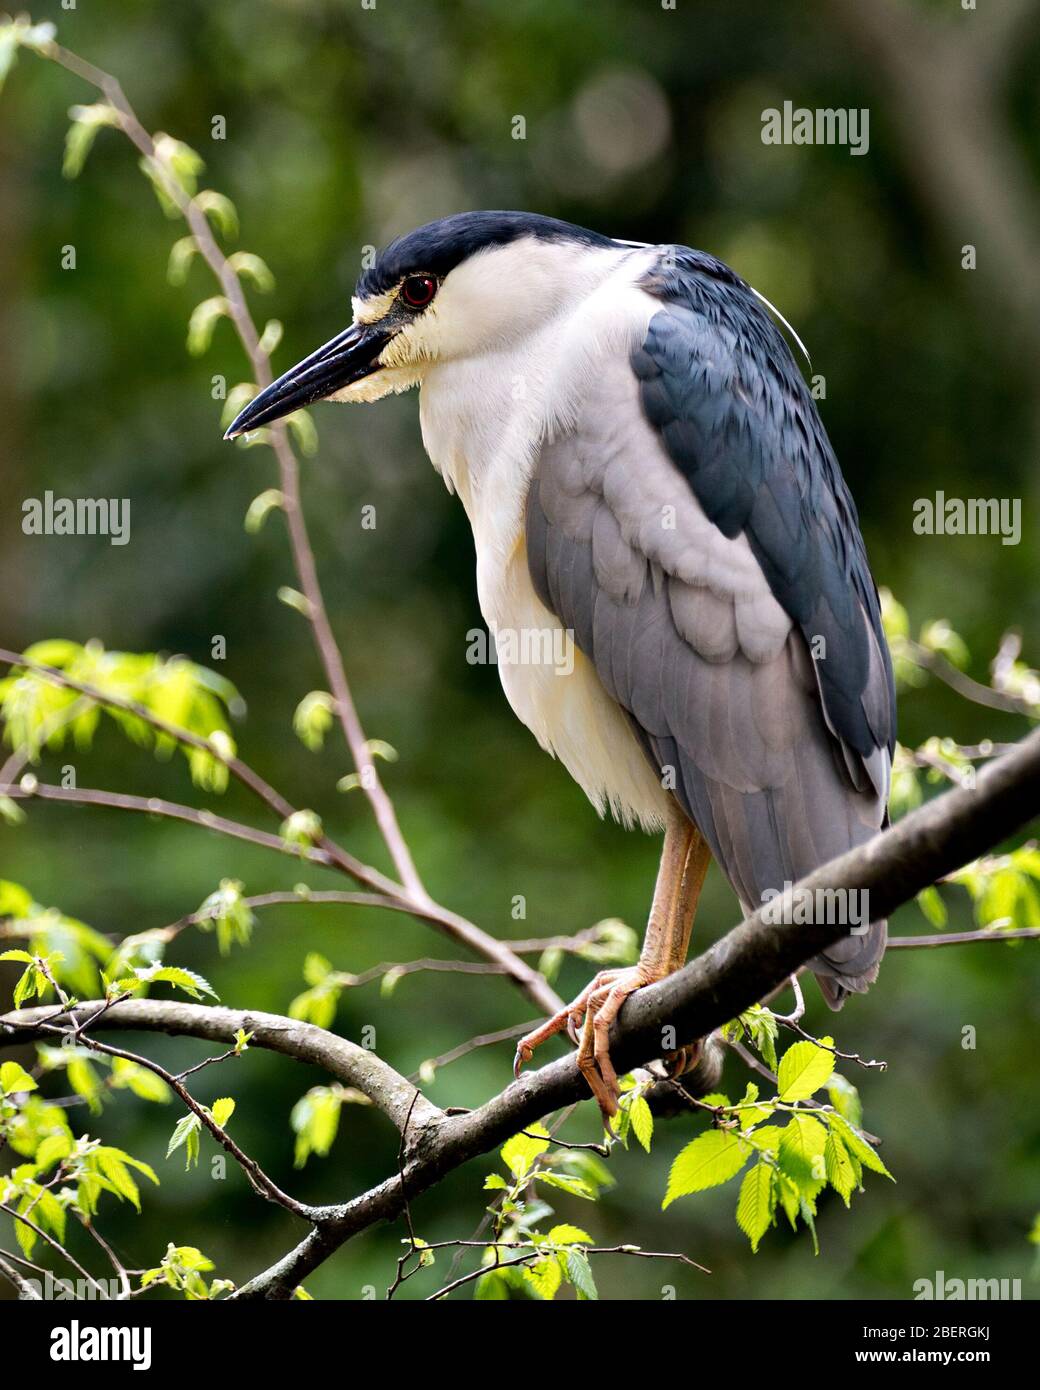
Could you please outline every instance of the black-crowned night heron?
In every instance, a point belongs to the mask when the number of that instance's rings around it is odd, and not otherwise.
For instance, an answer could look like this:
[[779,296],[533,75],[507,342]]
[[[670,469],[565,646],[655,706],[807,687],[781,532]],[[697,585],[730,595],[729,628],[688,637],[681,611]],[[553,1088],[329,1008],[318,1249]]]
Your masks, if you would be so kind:
[[[560,759],[599,811],[664,834],[663,855],[639,964],[600,973],[573,1003],[520,1042],[518,1064],[552,1034],[582,1025],[578,1061],[605,1114],[616,1111],[618,1090],[607,1034],[627,995],[683,965],[705,870],[714,854],[747,913],[828,859],[876,834],[885,819],[896,718],[891,667],[856,511],[809,392],[760,296],[718,259],[686,247],[633,244],[525,212],[482,212],[436,221],[394,241],[357,281],[353,324],[260,393],[227,431],[236,436],[321,399],[366,402],[419,385],[422,434],[431,461],[465,505],[475,540],[479,602],[498,644],[500,677],[511,706],[544,748]],[[875,980],[887,934],[884,922],[856,926],[810,963],[832,1008]]]

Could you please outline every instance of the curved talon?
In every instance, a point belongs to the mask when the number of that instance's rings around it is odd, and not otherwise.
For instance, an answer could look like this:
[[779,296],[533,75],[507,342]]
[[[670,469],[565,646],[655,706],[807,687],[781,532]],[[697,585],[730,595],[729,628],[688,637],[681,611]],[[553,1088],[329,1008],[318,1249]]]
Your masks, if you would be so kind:
[[617,1075],[609,1054],[609,1031],[626,998],[657,976],[642,964],[633,967],[601,971],[571,1003],[519,1040],[514,1061],[514,1076],[518,1078],[523,1065],[530,1060],[535,1049],[550,1037],[564,1031],[578,1048],[577,1063],[595,1098],[608,1129],[610,1118],[617,1113],[620,1089]]
[[699,1061],[701,1053],[701,1043],[698,1041],[682,1047],[666,1055],[661,1059],[668,1078],[674,1080],[690,1071]]

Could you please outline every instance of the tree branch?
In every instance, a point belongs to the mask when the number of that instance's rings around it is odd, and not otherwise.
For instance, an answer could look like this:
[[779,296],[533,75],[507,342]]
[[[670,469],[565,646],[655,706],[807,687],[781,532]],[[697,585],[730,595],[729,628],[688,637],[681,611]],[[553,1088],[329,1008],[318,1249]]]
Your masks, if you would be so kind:
[[[336,866],[362,882],[404,902],[416,917],[427,921],[486,960],[501,966],[503,971],[541,1011],[552,1014],[563,1004],[542,974],[519,958],[509,947],[464,918],[434,902],[423,886],[399,827],[393,805],[381,783],[359,719],[325,607],[300,501],[298,465],[283,421],[270,428],[269,439],[279,465],[282,498],[297,575],[308,604],[308,613],[316,644],[332,691],[338,716],[364,792],[370,802],[385,843],[401,879],[400,885],[355,860],[326,838],[321,845]],[[143,156],[148,170],[186,221],[200,253],[221,286],[231,318],[260,388],[270,383],[273,377],[269,356],[262,346],[236,271],[218,245],[203,209],[185,190],[158,154],[154,141],[130,105],[118,79],[51,40],[36,46],[35,51],[100,90],[117,115],[121,130]],[[260,832],[242,833],[243,827],[226,822],[226,833],[260,842]],[[199,813],[185,813],[178,807],[177,818],[197,821]],[[103,803],[138,809],[114,800]],[[305,856],[322,863],[313,853]]]
[[954,933],[917,936],[898,936],[889,938],[887,949],[904,948],[929,948],[956,945],[1040,938],[1040,928],[1003,928],[999,929],[980,929]]
[[[406,1080],[373,1055],[315,1027],[271,1015],[152,1000],[116,1004],[107,1011],[103,1027],[143,1027],[230,1041],[239,1027],[253,1030],[257,1044],[322,1065],[365,1092],[403,1131],[411,1112],[415,1133],[403,1171],[346,1204],[316,1209],[314,1227],[297,1247],[238,1291],[236,1298],[286,1299],[306,1276],[358,1232],[402,1213],[405,1190],[411,1202],[450,1172],[554,1110],[589,1096],[572,1054],[524,1076],[477,1110],[448,1118],[422,1098]],[[954,789],[940,795],[870,841],[821,867],[797,885],[798,898],[840,888],[867,894],[871,921],[884,917],[956,868],[988,851],[1037,815],[1040,804],[1040,729],[980,771],[975,790]],[[611,1053],[620,1072],[653,1061],[662,1052],[661,1029],[669,1023],[682,1038],[704,1037],[785,982],[807,960],[847,931],[847,926],[826,920],[805,924],[773,921],[774,904],[767,921],[760,909],[678,973],[631,996],[611,1034]],[[0,1018],[0,1044],[27,1037],[20,1025],[55,1014],[44,1007]]]
[[87,788],[67,788],[37,782],[34,776],[15,784],[0,785],[0,795],[16,800],[42,799],[76,805],[92,805],[178,820],[326,867],[336,867],[336,860],[325,850],[314,847],[289,845],[281,837],[203,810],[155,797],[147,797]]
[[[104,1030],[160,1032],[232,1044],[239,1029],[252,1033],[251,1044],[322,1068],[336,1079],[363,1092],[400,1130],[417,1093],[416,1088],[374,1053],[317,1026],[270,1013],[158,999],[134,999],[110,1005],[98,1026]],[[68,1011],[56,1013],[52,1005],[25,1009],[0,1016],[0,1048],[41,1040],[50,1031],[44,1026],[64,1023],[81,1028],[105,1001],[96,1000],[79,1003]],[[440,1110],[420,1094],[412,1114],[412,1127],[418,1130],[442,1118]]]
[[[328,678],[344,736],[384,840],[407,892],[418,901],[429,900],[397,821],[393,805],[380,780],[360,722],[328,616],[304,519],[299,489],[298,463],[282,421],[270,427],[271,443],[279,465],[282,499],[297,576],[308,603],[308,615],[319,655]],[[263,350],[237,274],[217,243],[204,212],[169,173],[157,153],[152,137],[138,119],[117,78],[54,42],[39,51],[100,90],[117,113],[124,133],[139,150],[188,225],[200,252],[219,282],[230,311],[230,317],[248,357],[258,387],[265,387],[274,379],[268,354]]]

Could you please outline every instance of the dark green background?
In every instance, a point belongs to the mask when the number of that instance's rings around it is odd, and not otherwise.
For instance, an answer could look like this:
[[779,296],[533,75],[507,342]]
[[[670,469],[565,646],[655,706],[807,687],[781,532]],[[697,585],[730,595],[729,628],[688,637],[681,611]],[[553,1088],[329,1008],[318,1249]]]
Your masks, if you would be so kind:
[[[60,41],[118,75],[146,126],[182,137],[206,158],[205,184],[232,196],[242,217],[239,246],[263,256],[278,278],[272,295],[249,294],[256,315],[285,321],[278,371],[345,326],[363,247],[464,207],[518,207],[561,216],[625,238],[687,242],[727,258],[795,323],[828,387],[821,411],[857,500],[875,574],[921,619],[945,616],[966,636],[979,678],[1004,628],[1019,625],[1034,663],[1040,648],[1036,563],[1036,368],[1009,276],[970,208],[943,216],[881,69],[828,4],[582,3],[577,0],[483,0],[479,3],[237,0],[84,0],[70,13],[51,0],[32,15],[58,20]],[[289,726],[297,699],[323,682],[304,622],[274,596],[293,576],[277,515],[256,539],[241,529],[249,498],[276,481],[271,454],[223,445],[210,377],[248,375],[226,322],[202,360],[184,352],[187,316],[214,287],[198,263],[184,288],[165,283],[167,252],[183,228],[164,219],[126,141],[104,130],[78,182],[60,177],[66,107],[96,97],[69,74],[24,54],[1,99],[0,644],[17,648],[49,635],[208,659],[214,634],[227,637],[226,672],[250,702],[237,734],[243,755],[361,855],[384,862],[362,801],[332,789],[348,765],[337,737],[317,757],[301,748]],[[421,869],[438,898],[502,935],[566,933],[616,915],[642,930],[658,846],[605,823],[509,713],[494,670],[466,664],[466,632],[478,623],[469,528],[422,454],[414,395],[359,409],[315,408],[321,451],[304,465],[305,503],[333,619],[367,730],[401,752],[385,777]],[[735,1185],[659,1210],[669,1161],[699,1125],[661,1123],[653,1155],[616,1153],[617,1185],[596,1209],[560,1194],[558,1211],[602,1240],[684,1250],[715,1271],[711,1277],[646,1261],[599,1261],[603,1295],[656,1299],[667,1282],[683,1297],[907,1298],[918,1277],[1028,1277],[1033,1252],[1025,1237],[1040,1202],[1036,953],[1032,945],[892,954],[873,993],[837,1020],[838,1044],[891,1065],[853,1075],[898,1186],[873,1177],[848,1214],[832,1194],[821,1203],[819,1259],[805,1236],[773,1231],[754,1258],[734,1223]],[[294,884],[302,873],[289,861],[167,823],[39,804],[21,829],[0,828],[0,876],[118,936],[166,923],[195,908],[223,875],[241,878],[251,893]],[[123,1096],[92,1127],[161,1169],[142,1216],[109,1206],[105,1229],[129,1265],[156,1264],[168,1240],[201,1245],[224,1275],[242,1281],[295,1242],[298,1226],[253,1197],[236,1169],[223,1184],[162,1158],[174,1114]],[[183,935],[173,957],[211,977],[226,1004],[284,1011],[312,948],[344,970],[450,951],[448,944],[400,916],[297,907],[264,913],[253,948],[220,961],[212,936]],[[376,1113],[348,1108],[332,1156],[293,1173],[288,1111],[319,1074],[258,1051],[199,1077],[198,1097],[236,1096],[235,1137],[302,1200],[344,1199],[392,1172],[397,1136]],[[349,1038],[374,1024],[379,1052],[403,1072],[469,1036],[529,1018],[531,1008],[500,980],[408,977],[387,1001],[371,986],[344,999],[336,1025]],[[57,494],[130,497],[133,542],[120,550],[97,538],[24,538],[20,503],[49,487]],[[1032,214],[1039,149],[1035,27],[995,79],[997,126]],[[761,111],[784,103],[870,107],[870,152],[762,146]],[[913,535],[913,501],[940,488],[951,495],[1023,498],[1023,542]],[[80,784],[195,799],[182,761],[160,766],[108,729],[77,763]],[[901,698],[902,739],[1020,737],[1023,722],[967,706],[940,686]],[[401,1229],[376,1229],[347,1247],[307,1282],[315,1296],[353,1298],[389,1282]],[[471,1235],[491,1159],[471,1164],[415,1205],[416,1228],[427,1240]],[[511,1049],[501,1045],[442,1070],[429,1093],[441,1105],[478,1105],[508,1080]],[[735,901],[714,869],[696,931],[700,946],[735,922]],[[206,1053],[203,1044],[154,1040],[151,1055],[181,1066]],[[924,6],[937,24],[979,24],[952,1]],[[832,1023],[811,985],[808,1026],[824,1033]],[[913,906],[896,915],[894,931],[928,930]],[[591,968],[568,964],[558,988],[575,992]],[[233,789],[220,804],[246,819],[256,808]],[[980,270],[960,269],[965,242],[979,243]],[[527,922],[510,920],[512,895],[527,896]],[[951,891],[955,926],[970,925],[962,897]],[[935,148],[933,175],[963,151]],[[378,528],[361,530],[362,505],[376,505]],[[215,114],[226,116],[227,140],[209,138]],[[78,268],[60,270],[61,247],[72,244]],[[740,1090],[746,1078],[733,1058],[726,1084]],[[977,1051],[961,1050],[964,1026],[977,1029]],[[526,117],[526,141],[510,138],[515,115]],[[403,1292],[430,1292],[433,1273]]]

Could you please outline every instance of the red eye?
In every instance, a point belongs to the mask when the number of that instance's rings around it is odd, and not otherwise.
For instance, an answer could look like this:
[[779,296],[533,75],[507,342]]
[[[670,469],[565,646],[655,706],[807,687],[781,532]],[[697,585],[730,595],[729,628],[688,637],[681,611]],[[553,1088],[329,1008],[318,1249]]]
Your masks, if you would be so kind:
[[433,276],[425,275],[409,276],[403,281],[401,289],[401,297],[409,307],[418,309],[423,308],[431,302],[437,291],[438,285],[437,281]]

